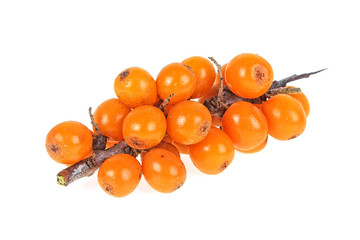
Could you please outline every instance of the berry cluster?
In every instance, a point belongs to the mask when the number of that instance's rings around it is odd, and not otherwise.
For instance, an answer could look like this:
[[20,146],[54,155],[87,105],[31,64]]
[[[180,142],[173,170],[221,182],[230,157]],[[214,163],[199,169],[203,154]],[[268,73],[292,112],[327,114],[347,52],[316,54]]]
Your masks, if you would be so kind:
[[[91,175],[98,169],[98,182],[102,189],[109,194],[116,197],[123,197],[134,191],[143,175],[150,186],[159,192],[168,193],[179,189],[186,181],[186,170],[179,154],[188,154],[196,168],[207,174],[219,174],[231,164],[235,150],[245,153],[256,153],[266,146],[269,135],[276,139],[283,140],[293,139],[303,133],[309,111],[309,103],[305,95],[297,88],[286,86],[291,81],[307,77],[317,72],[300,75],[295,75],[280,81],[273,81],[273,71],[271,65],[263,58],[255,54],[246,53],[238,55],[222,67],[211,57],[218,71],[207,58],[199,57],[190,57],[179,63],[171,63],[162,69],[155,80],[145,69],[133,67],[124,70],[115,79],[114,88],[117,98],[108,99],[99,105],[93,114],[89,110],[93,127],[92,131],[77,121],[62,122],[51,129],[46,138],[46,149],[52,159],[68,166],[57,175],[59,184],[66,185],[82,177]],[[135,157],[140,156],[141,164]]]

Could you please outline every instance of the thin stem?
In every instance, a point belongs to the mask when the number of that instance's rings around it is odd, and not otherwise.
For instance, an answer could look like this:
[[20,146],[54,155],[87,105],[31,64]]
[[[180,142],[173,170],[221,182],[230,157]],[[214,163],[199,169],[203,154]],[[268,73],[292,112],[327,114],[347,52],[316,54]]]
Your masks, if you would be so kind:
[[280,94],[291,94],[300,93],[302,92],[300,88],[292,88],[286,87],[283,87],[279,88],[268,90],[267,94],[266,92],[265,95],[268,99],[269,98],[275,95]]
[[97,134],[97,135],[101,135],[101,132],[97,123],[95,122],[94,117],[92,113],[92,109],[93,108],[89,107],[89,114],[91,121],[91,123],[95,130]]
[[298,75],[295,74],[286,78],[282,79],[283,80],[274,81],[270,89],[281,88],[279,87],[284,87],[288,84],[287,83],[297,80],[305,78],[309,78],[310,76],[321,72],[327,70],[327,68],[325,68],[314,72],[306,73]]
[[220,99],[220,101],[223,96],[223,87],[224,89],[223,77],[222,73],[221,66],[213,57],[209,57],[210,60],[216,65],[219,76],[220,83],[219,90],[217,96]]
[[131,155],[135,157],[139,154],[139,151],[128,146],[124,140],[117,144],[112,147],[105,150],[94,150],[93,155],[72,165],[61,171],[57,175],[57,183],[63,186],[66,186],[75,181],[83,177],[90,176],[97,170],[106,159],[116,154],[122,153]]
[[174,95],[174,93],[170,94],[168,98],[163,101],[158,108],[162,111],[164,111],[165,108],[169,103],[171,99]]

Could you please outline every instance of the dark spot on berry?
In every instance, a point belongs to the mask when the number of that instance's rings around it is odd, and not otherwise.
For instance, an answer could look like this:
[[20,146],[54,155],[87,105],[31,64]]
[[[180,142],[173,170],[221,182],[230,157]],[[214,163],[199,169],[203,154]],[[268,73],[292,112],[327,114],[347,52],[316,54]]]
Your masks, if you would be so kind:
[[219,167],[219,171],[221,172],[225,170],[229,165],[229,162],[227,161],[225,162]]
[[293,139],[299,136],[299,134],[296,134],[294,135],[287,140],[289,140]]
[[204,122],[203,122],[199,129],[198,135],[201,136],[206,136],[208,132],[210,129],[210,123],[206,121]]
[[114,195],[113,188],[112,186],[105,182],[103,185],[104,189],[108,194],[113,195]]
[[257,66],[256,64],[253,68],[252,74],[258,84],[260,85],[267,82],[268,78],[267,69],[263,66],[259,64]]
[[144,149],[148,148],[148,144],[147,141],[142,140],[137,137],[133,136],[126,138],[126,140],[127,142],[134,146],[136,146],[137,149]]
[[61,149],[57,144],[51,143],[47,145],[47,148],[50,154],[55,155],[60,155],[61,151]]
[[174,188],[173,191],[177,190],[178,189],[183,186],[184,182],[182,182],[178,183]]
[[120,78],[120,81],[124,81],[126,77],[130,74],[130,70],[128,69],[127,69],[123,71],[119,74]]
[[164,155],[161,155],[161,158],[164,158]]

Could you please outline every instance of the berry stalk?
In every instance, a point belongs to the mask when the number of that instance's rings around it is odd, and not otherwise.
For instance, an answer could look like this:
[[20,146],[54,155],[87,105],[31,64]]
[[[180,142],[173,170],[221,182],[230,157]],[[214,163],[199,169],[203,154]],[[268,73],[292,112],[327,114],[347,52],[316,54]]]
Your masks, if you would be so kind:
[[238,96],[230,91],[229,87],[224,87],[222,96],[220,104],[218,96],[213,97],[205,101],[204,104],[210,112],[212,116],[222,117],[228,107],[234,103],[240,101],[246,101],[255,104],[260,104],[265,101],[272,96],[279,94],[285,94],[300,93],[302,89],[298,88],[285,88],[288,83],[297,80],[310,77],[310,76],[323,71],[327,69],[323,69],[318,71],[297,75],[295,74],[289,77],[277,81],[275,80],[269,90],[263,95],[257,98],[249,99]]
[[95,172],[106,159],[116,154],[120,154],[122,153],[131,155],[135,157],[137,156],[139,152],[137,150],[133,149],[126,144],[124,140],[112,147],[105,150],[93,150],[93,154],[90,157],[80,161],[81,162],[76,163],[69,167],[61,171],[57,175],[57,182],[61,185],[66,186],[75,181],[83,177],[90,176]]

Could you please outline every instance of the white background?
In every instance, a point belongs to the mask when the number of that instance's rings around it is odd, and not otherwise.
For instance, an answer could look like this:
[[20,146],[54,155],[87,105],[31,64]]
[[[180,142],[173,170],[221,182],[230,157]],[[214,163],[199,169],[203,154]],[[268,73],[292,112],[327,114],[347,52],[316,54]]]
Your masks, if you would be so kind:
[[[0,28],[1,132],[1,195],[0,199],[1,239],[231,239],[360,239],[360,223],[359,102],[359,10],[353,1],[134,1],[0,1]],[[193,167],[188,157],[183,158],[188,174],[186,184],[173,194],[163,194],[153,191],[142,178],[139,187],[129,196],[118,199],[105,194],[98,185],[96,175],[63,187],[56,184],[56,175],[63,167],[50,159],[45,150],[45,136],[54,125],[67,120],[80,121],[90,127],[87,110],[90,105],[94,108],[104,100],[114,97],[113,82],[117,74],[128,67],[139,66],[149,71],[155,78],[160,69],[171,62],[177,62],[194,55],[214,57],[223,64],[242,52],[258,53],[269,61],[274,69],[275,80],[294,74],[318,70],[327,67],[327,71],[293,84],[302,88],[310,101],[311,109],[305,132],[299,138],[286,142],[270,139],[266,149],[254,155],[237,154],[232,164],[221,175],[206,176]]]

